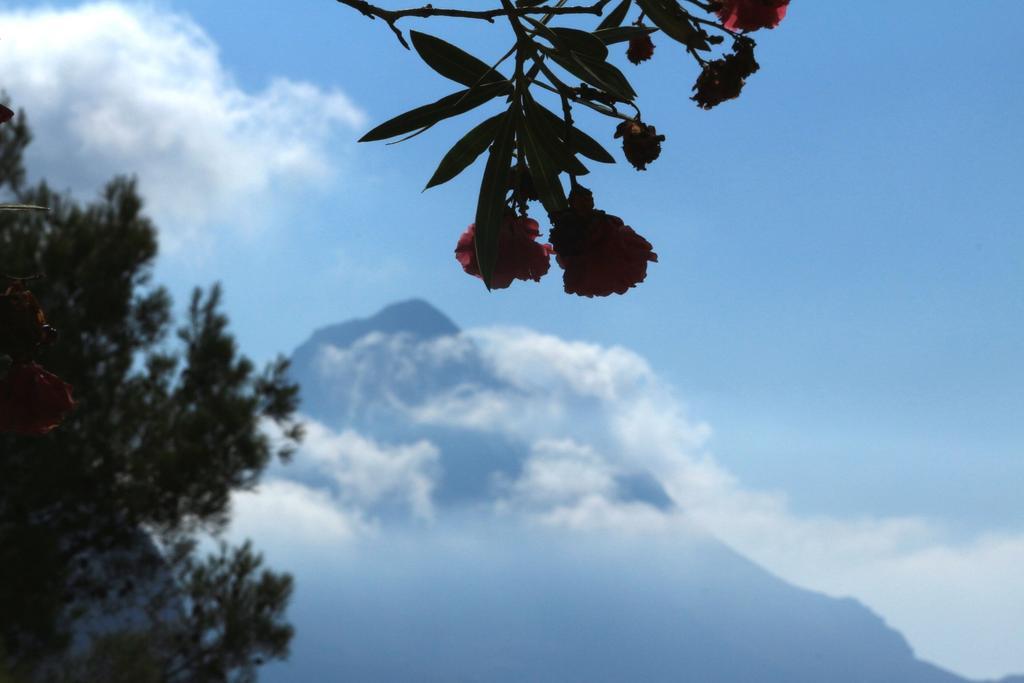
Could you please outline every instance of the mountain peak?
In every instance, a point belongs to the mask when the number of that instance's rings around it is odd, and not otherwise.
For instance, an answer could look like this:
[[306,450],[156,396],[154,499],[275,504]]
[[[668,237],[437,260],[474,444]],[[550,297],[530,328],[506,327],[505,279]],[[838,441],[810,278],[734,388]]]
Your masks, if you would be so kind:
[[413,298],[386,306],[373,316],[364,320],[375,332],[390,333],[406,332],[422,338],[429,338],[457,334],[460,330],[448,317],[435,307],[423,299]]
[[341,348],[349,346],[361,338],[372,333],[394,334],[406,333],[422,339],[429,339],[458,333],[459,329],[450,319],[434,306],[422,299],[410,299],[386,306],[374,315],[367,318],[358,318],[321,328],[315,331],[312,336],[295,350],[292,360],[296,362],[315,352],[316,348],[323,345],[329,345]]
[[292,353],[292,377],[306,376],[320,349],[325,346],[332,346],[336,348],[347,348],[369,334],[378,333],[387,335],[398,334],[407,334],[418,340],[427,340],[459,333],[459,328],[444,314],[425,300],[416,298],[394,303],[385,307],[369,318],[357,318],[318,329]]

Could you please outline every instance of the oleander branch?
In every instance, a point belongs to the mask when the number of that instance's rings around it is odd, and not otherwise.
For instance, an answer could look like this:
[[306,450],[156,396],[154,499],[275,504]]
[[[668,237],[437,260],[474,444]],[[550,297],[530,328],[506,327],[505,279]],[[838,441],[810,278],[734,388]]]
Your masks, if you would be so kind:
[[518,17],[532,14],[555,15],[578,15],[585,14],[601,16],[605,7],[611,0],[599,0],[589,5],[548,7],[544,6],[530,7],[505,7],[488,10],[469,10],[437,8],[430,4],[421,7],[396,10],[389,10],[378,7],[364,0],[335,0],[339,3],[351,7],[371,19],[381,18],[395,34],[400,43],[408,50],[409,46],[396,23],[405,17],[428,18],[438,16],[482,20],[492,23],[499,17]]

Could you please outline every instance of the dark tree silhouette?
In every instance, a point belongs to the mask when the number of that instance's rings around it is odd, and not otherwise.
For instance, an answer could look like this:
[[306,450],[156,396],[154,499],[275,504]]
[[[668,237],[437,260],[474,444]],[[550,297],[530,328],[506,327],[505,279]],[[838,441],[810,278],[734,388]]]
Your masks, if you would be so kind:
[[[31,138],[23,113],[0,129],[0,200],[47,206],[48,212],[0,212],[0,272],[10,275],[46,274],[31,287],[60,339],[41,353],[40,363],[73,386],[77,407],[56,430],[43,436],[0,435],[0,669],[22,680],[250,681],[259,662],[285,656],[292,632],[283,615],[291,590],[291,577],[261,568],[262,558],[247,544],[234,549],[223,544],[207,559],[200,558],[196,541],[222,532],[228,520],[230,492],[252,487],[272,457],[288,458],[302,431],[292,418],[298,390],[285,379],[283,358],[261,371],[239,353],[220,308],[220,287],[194,293],[187,317],[174,340],[171,301],[166,291],[149,282],[158,242],[132,178],[112,179],[96,202],[82,203],[40,184],[27,187],[22,155]],[[277,423],[284,437],[271,438],[261,426],[267,420]],[[99,637],[82,645],[83,633],[97,625]]]

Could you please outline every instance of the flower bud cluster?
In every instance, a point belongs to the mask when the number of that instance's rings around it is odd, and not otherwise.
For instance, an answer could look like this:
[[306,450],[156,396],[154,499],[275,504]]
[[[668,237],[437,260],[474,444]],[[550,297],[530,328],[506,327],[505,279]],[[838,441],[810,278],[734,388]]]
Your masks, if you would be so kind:
[[702,109],[710,109],[723,102],[739,96],[747,78],[758,70],[759,66],[755,59],[752,40],[740,37],[734,42],[734,52],[723,57],[706,63],[693,88],[695,94],[691,97]]
[[638,170],[646,170],[646,165],[657,159],[661,152],[661,144],[667,137],[662,134],[657,134],[654,126],[647,125],[637,120],[624,121],[617,126],[614,137],[623,139],[623,151],[628,161]]

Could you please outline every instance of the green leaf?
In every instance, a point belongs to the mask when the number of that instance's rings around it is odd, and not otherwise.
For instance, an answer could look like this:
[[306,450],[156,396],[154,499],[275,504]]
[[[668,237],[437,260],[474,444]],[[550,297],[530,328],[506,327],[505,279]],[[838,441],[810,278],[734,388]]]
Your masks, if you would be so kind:
[[601,40],[588,32],[571,28],[557,27],[551,29],[560,42],[559,49],[565,52],[573,51],[595,59],[604,60],[608,57],[608,49]]
[[444,183],[455,177],[476,160],[487,148],[492,142],[503,114],[499,114],[484,121],[472,129],[451,148],[443,158],[424,190]]
[[554,48],[567,57],[574,51],[602,60],[607,59],[608,51],[603,42],[591,33],[575,29],[563,27],[551,28],[537,20],[525,15],[524,19],[536,29],[536,33],[551,43]]
[[492,71],[489,65],[457,47],[439,38],[415,31],[409,31],[413,46],[421,57],[430,67],[443,76],[469,87],[479,84],[493,83],[505,80],[498,71]]
[[504,216],[508,178],[515,141],[515,133],[519,119],[517,106],[513,104],[501,117],[485,167],[482,179],[475,219],[475,243],[477,259],[481,274],[485,284],[489,289],[497,258],[499,232]]
[[521,119],[518,129],[519,140],[523,147],[533,183],[539,198],[548,214],[567,208],[567,201],[559,177],[561,165],[551,152],[550,138],[545,136],[541,128],[543,124],[536,110],[536,105],[530,97],[525,102],[527,109],[527,115]]
[[608,15],[603,18],[597,28],[598,31],[618,27],[622,24],[631,5],[631,0],[622,0]]
[[[606,163],[615,163],[614,157],[589,135],[572,125],[571,136],[567,143],[571,150],[597,162]],[[560,126],[563,131],[562,135],[564,139],[564,119],[541,105],[537,105],[537,109],[540,114],[547,122],[549,126]]]
[[692,49],[706,51],[710,48],[702,32],[698,30],[690,20],[685,11],[681,8],[676,0],[637,0],[638,4],[650,20],[667,35],[682,44]]
[[579,62],[598,79],[606,85],[605,90],[625,101],[630,101],[636,98],[636,93],[622,72],[616,67],[602,60],[597,60],[583,54],[573,53],[573,57]]
[[419,107],[404,113],[379,125],[360,138],[358,142],[366,142],[383,140],[433,125],[442,120],[468,111],[500,95],[509,93],[512,85],[507,81],[482,85],[475,88],[462,90],[442,98],[430,104]]
[[654,33],[659,29],[651,27],[626,26],[599,30],[594,32],[594,36],[598,38],[607,45],[628,41],[635,36]]
[[[542,52],[561,67],[581,80],[624,102],[631,101],[635,94],[626,82],[628,93],[608,82],[583,63],[587,57],[573,53],[569,55],[565,55],[555,50],[541,47]],[[623,82],[626,78],[614,67],[604,62],[589,61],[594,64],[602,65],[614,71]],[[597,65],[596,69],[607,76],[608,72]]]
[[553,30],[544,23],[528,15],[525,15],[521,18],[533,26],[537,34],[549,41],[553,46],[557,46],[559,42],[559,37]]
[[606,150],[593,138],[578,128],[572,127],[572,136],[569,141],[569,145],[572,150],[594,161],[602,163],[615,163],[614,157]]
[[575,175],[585,175],[589,173],[588,169],[576,158],[565,140],[566,134],[565,122],[551,111],[536,103],[531,97],[526,103],[526,117],[539,137],[539,144],[552,158],[560,171],[565,171]]

